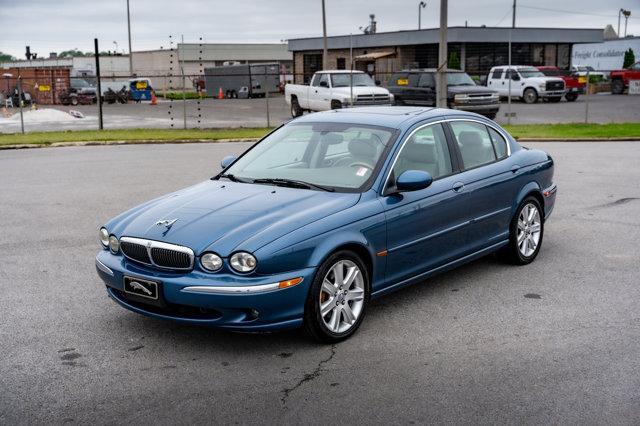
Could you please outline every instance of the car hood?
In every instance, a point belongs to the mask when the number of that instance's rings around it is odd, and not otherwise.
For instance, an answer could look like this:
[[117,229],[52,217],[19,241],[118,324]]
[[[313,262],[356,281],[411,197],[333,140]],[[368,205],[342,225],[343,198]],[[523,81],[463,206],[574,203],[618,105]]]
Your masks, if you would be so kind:
[[[358,95],[375,94],[384,94],[388,95],[389,91],[385,88],[376,86],[353,86],[353,92],[354,96]],[[350,87],[338,87],[332,89],[334,93],[338,93],[343,94],[349,96],[351,92]]]
[[[311,190],[211,180],[160,198],[124,214],[111,226],[118,237],[129,236],[167,242],[192,248],[196,254],[211,250],[224,257],[236,250],[254,251],[268,243],[298,228],[353,206],[358,201],[360,193],[335,193]],[[169,227],[156,223],[163,220],[171,221],[178,219]]]
[[557,77],[543,76],[545,77],[532,77],[525,79],[527,82],[531,84],[551,82],[555,81],[564,82],[563,78]]
[[447,86],[448,91],[453,94],[465,94],[467,93],[476,95],[477,94],[490,94],[497,93],[497,91],[486,87],[480,86]]

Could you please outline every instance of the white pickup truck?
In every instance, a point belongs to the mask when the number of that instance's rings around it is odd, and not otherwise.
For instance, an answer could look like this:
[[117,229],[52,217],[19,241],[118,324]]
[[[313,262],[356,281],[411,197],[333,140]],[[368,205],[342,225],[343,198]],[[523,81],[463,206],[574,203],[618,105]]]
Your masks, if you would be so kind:
[[499,66],[491,68],[487,81],[487,86],[492,89],[497,90],[501,97],[505,97],[520,98],[526,103],[530,104],[535,103],[540,99],[544,99],[552,102],[559,102],[566,92],[565,84],[563,79],[556,77],[547,77],[542,72],[535,68],[530,66]]
[[[361,71],[337,70],[317,71],[313,76],[309,85],[286,84],[285,89],[285,100],[290,107],[292,116],[297,117],[301,115],[306,111],[322,111],[352,106],[379,105],[393,105],[393,97],[386,88],[378,87],[370,76]],[[350,99],[353,95],[353,103]]]

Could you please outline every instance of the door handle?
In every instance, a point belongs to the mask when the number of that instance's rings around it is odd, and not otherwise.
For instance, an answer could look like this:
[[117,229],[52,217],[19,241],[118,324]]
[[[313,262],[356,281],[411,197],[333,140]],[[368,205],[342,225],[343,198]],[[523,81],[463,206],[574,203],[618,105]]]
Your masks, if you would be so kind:
[[460,182],[455,182],[457,183],[454,183],[452,188],[454,192],[460,192],[462,191],[464,187],[464,183]]
[[510,170],[511,170],[512,173],[516,173],[520,170],[521,166],[516,164],[517,165],[513,165]]

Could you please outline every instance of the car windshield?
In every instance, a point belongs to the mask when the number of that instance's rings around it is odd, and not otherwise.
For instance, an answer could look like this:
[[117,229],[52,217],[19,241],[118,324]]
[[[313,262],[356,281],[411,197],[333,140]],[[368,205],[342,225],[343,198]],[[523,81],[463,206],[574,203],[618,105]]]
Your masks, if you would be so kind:
[[292,123],[274,131],[218,176],[238,181],[292,186],[353,192],[363,188],[373,176],[376,167],[395,133],[394,129],[383,127],[341,123]]
[[447,85],[452,86],[475,86],[475,83],[468,74],[460,72],[454,73],[447,73]]
[[544,74],[538,70],[534,68],[522,68],[518,70],[519,74],[524,78],[540,77],[544,77]]
[[[351,79],[350,73],[341,73],[339,74],[331,74],[331,79],[332,87],[349,87]],[[353,73],[353,86],[375,86],[375,82],[373,80],[368,74],[362,73]]]
[[91,87],[87,81],[83,79],[77,78],[71,78],[71,83],[73,87]]

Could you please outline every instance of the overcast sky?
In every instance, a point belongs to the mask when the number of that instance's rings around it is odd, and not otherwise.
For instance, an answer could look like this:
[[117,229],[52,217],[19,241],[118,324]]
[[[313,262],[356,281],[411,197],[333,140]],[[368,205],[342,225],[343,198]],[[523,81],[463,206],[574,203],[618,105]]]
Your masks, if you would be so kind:
[[[284,39],[322,35],[321,0],[131,0],[133,51],[168,47],[170,34],[178,38],[183,34],[186,42],[197,42],[200,36],[206,42],[278,42]],[[116,41],[120,51],[127,48],[126,0],[0,0],[0,50],[24,59],[25,45],[31,45],[31,51],[45,57],[50,53],[75,48],[85,51],[93,50],[93,37],[99,37],[101,50],[114,50]],[[518,0],[517,26],[604,28],[609,23],[616,29],[618,9],[623,8],[633,11],[628,23],[628,33],[640,35],[640,0]],[[359,26],[367,26],[369,13],[375,13],[379,32],[417,28],[418,0],[326,0],[328,35],[359,33]],[[510,26],[512,0],[449,0],[449,25],[467,25]],[[438,26],[439,0],[427,0],[427,6],[422,13],[423,28]],[[623,32],[624,18],[621,27]]]

